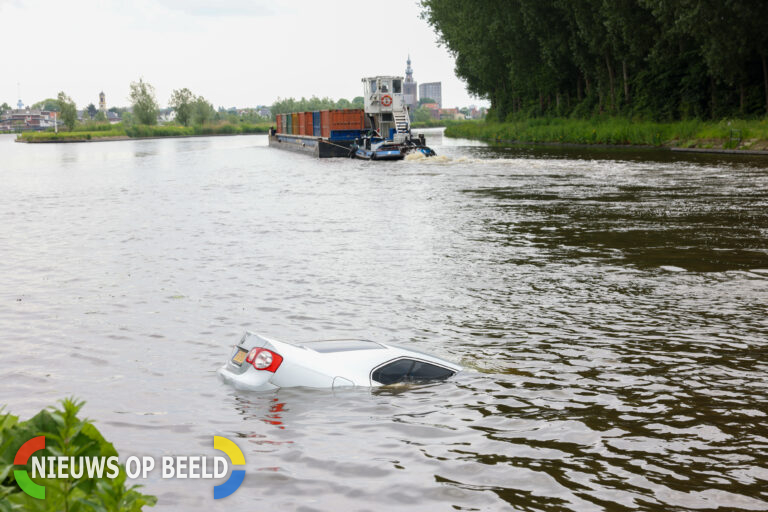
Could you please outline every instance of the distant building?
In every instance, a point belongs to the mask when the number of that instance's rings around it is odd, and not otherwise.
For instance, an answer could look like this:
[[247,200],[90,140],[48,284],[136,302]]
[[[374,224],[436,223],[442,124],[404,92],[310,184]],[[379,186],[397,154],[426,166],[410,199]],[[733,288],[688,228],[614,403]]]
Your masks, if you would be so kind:
[[408,107],[412,111],[418,108],[417,87],[417,82],[414,81],[413,76],[413,71],[411,67],[411,60],[409,54],[407,61],[407,65],[404,84],[403,85],[403,90],[404,100]]
[[15,131],[42,130],[54,126],[56,113],[50,111],[30,109],[17,109],[6,112],[0,119],[0,131]]
[[272,115],[271,111],[268,107],[264,106],[263,106],[258,109],[258,115],[264,118],[271,119]]
[[458,108],[447,108],[439,110],[439,118],[442,120],[448,119],[451,120],[460,120],[465,119],[465,115],[460,112]]
[[432,82],[430,83],[423,83],[418,86],[420,99],[428,98],[433,100],[437,103],[439,107],[442,107],[442,101],[441,82]]
[[99,93],[99,110],[106,115],[107,108],[106,105],[105,93],[103,91]]
[[163,109],[159,109],[158,112],[157,119],[158,123],[166,123],[173,122],[176,117],[176,111],[171,108],[167,108]]
[[485,107],[482,107],[478,109],[475,105],[471,105],[469,108],[469,117],[472,119],[480,119],[485,116]]

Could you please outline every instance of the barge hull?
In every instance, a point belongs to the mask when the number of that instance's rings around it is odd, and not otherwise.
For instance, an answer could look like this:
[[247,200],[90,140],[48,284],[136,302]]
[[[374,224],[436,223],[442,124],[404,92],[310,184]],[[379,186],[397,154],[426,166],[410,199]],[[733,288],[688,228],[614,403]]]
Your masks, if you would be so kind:
[[270,147],[313,155],[318,158],[350,157],[350,141],[343,140],[337,141],[330,141],[323,138],[311,136],[282,134],[268,134],[268,143]]

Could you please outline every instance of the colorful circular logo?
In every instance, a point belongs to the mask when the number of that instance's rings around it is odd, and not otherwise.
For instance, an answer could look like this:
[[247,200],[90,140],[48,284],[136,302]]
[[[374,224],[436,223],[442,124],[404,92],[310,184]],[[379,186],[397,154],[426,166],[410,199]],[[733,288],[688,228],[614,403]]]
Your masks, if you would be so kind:
[[[14,470],[14,475],[15,479],[22,491],[34,498],[41,499],[45,499],[45,487],[37,484],[32,481],[27,470]],[[17,452],[14,459],[14,465],[26,465],[30,457],[34,452],[45,449],[45,436],[39,436],[29,440],[22,445]]]
[[[220,499],[225,498],[233,493],[239,488],[243,481],[245,476],[245,470],[244,469],[233,469],[228,479],[223,483],[214,487],[214,499]],[[222,451],[227,455],[234,466],[244,466],[245,462],[244,455],[237,445],[229,439],[218,436],[214,436],[214,449]]]

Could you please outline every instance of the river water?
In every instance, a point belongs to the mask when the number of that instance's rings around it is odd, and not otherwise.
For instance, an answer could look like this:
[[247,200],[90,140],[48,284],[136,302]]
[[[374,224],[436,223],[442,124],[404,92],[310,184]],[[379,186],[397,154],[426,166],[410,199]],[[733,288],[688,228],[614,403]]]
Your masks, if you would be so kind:
[[[135,481],[160,498],[156,510],[768,510],[768,159],[629,150],[496,148],[428,133],[439,158],[386,163],[318,159],[268,148],[264,135],[26,146],[0,135],[0,405],[25,418],[69,395],[86,400],[85,413],[123,455],[213,454],[212,435],[233,438],[246,454],[246,480],[235,495],[213,502],[211,481],[150,479]],[[462,363],[467,370],[447,382],[389,389],[289,390],[267,393],[237,392],[217,380],[215,372],[245,329],[288,340],[357,337],[406,345]]]

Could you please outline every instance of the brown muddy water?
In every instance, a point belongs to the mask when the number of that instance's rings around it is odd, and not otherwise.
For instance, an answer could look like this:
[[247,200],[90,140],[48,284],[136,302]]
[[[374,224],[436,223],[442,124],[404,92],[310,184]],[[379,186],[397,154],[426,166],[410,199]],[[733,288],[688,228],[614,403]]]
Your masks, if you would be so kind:
[[[92,419],[123,455],[213,455],[212,436],[233,438],[246,454],[245,484],[229,498],[213,502],[211,481],[150,479],[135,481],[160,500],[155,510],[768,510],[768,159],[628,150],[494,148],[429,132],[428,138],[440,157],[391,163],[315,159],[268,148],[264,135],[53,145],[22,145],[0,136],[0,404],[24,418],[68,395],[87,400],[84,415]],[[246,328],[288,341],[352,336],[403,344],[462,363],[467,370],[447,382],[389,389],[289,390],[267,393],[237,392],[218,381],[215,372]]]

